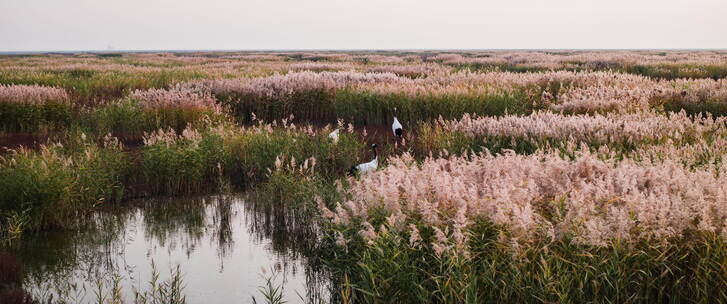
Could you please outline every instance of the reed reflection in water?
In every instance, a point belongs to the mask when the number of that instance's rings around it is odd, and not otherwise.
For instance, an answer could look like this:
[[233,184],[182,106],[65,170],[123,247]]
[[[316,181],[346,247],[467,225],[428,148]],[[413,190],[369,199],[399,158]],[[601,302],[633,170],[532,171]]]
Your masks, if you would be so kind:
[[294,303],[304,301],[315,302],[326,294],[327,283],[313,258],[308,258],[316,238],[316,229],[309,225],[303,225],[280,206],[238,195],[232,196],[217,195],[201,197],[145,200],[132,202],[130,207],[105,209],[96,213],[90,224],[76,232],[50,232],[30,235],[8,250],[18,256],[25,264],[27,274],[25,288],[39,299],[60,298],[72,303],[89,303],[97,301],[96,290],[100,287],[110,293],[115,281],[119,283],[123,297],[129,303],[133,303],[135,293],[147,290],[155,268],[160,281],[167,280],[178,264],[183,275],[184,291],[188,303],[246,303],[254,296],[259,296],[258,286],[262,284],[263,268],[268,275],[275,273],[276,284],[284,284],[285,299]]

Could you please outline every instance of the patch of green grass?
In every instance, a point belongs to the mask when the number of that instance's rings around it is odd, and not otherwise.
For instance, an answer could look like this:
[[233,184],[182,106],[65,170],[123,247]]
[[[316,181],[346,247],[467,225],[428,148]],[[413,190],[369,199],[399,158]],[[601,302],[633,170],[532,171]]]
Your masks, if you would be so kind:
[[[727,66],[721,65],[700,65],[678,64],[645,65],[637,64],[621,64],[614,62],[593,62],[572,61],[564,62],[570,66],[558,68],[555,70],[580,71],[608,71],[610,70],[656,78],[664,79],[691,78],[695,79],[704,78],[721,79],[727,77]],[[503,63],[468,63],[464,64],[450,64],[456,71],[467,70],[475,72],[486,72],[501,71],[521,73],[536,72],[548,72],[550,68]]]
[[678,64],[668,65],[664,64],[660,65],[639,65],[637,64],[618,68],[617,70],[627,73],[636,74],[656,78],[668,79],[687,78],[694,78],[692,79],[704,78],[721,79],[727,77],[727,66],[721,65],[694,65]]
[[338,143],[333,143],[328,137],[328,130],[321,131],[312,136],[300,130],[295,130],[288,128],[271,128],[269,132],[263,128],[239,132],[228,133],[225,137],[225,156],[224,169],[234,184],[239,185],[247,184],[265,179],[269,169],[274,168],[275,162],[279,156],[289,160],[294,158],[300,162],[311,157],[315,158],[317,164],[316,168],[317,174],[327,177],[342,175],[348,167],[358,163],[366,150],[365,145],[357,136],[349,133],[341,132]]
[[705,99],[697,102],[686,100],[677,96],[672,96],[663,100],[651,100],[655,107],[661,108],[665,111],[672,112],[679,112],[683,110],[689,115],[706,114],[710,114],[716,117],[727,116],[727,101],[721,100],[713,100]]
[[171,143],[162,142],[143,146],[141,154],[140,182],[147,188],[150,194],[176,194],[202,192],[215,181],[218,174],[217,165],[223,161],[221,157],[223,152],[222,139],[218,134],[206,133],[198,139],[188,138],[182,138]]
[[0,182],[3,186],[3,191],[0,191],[0,212],[7,214],[22,214],[30,218],[26,223],[26,228],[31,229],[47,227],[70,227],[85,214],[101,203],[120,200],[123,195],[123,180],[129,163],[118,145],[110,143],[106,146],[86,145],[79,151],[70,151],[59,145],[43,147],[38,151],[22,149],[0,158]]
[[9,132],[33,132],[43,130],[52,130],[67,127],[71,124],[73,116],[73,111],[70,104],[63,102],[54,102],[50,101],[40,104],[5,102],[0,101],[0,129]]
[[475,113],[479,115],[498,116],[506,113],[515,114],[528,112],[528,104],[524,95],[520,91],[508,92],[494,92],[485,95],[471,94],[458,94],[448,95],[424,94],[413,96],[405,94],[381,94],[362,91],[341,90],[337,92],[332,105],[333,117],[346,119],[357,124],[373,124],[386,125],[390,124],[393,114],[393,109],[398,108],[397,116],[400,120],[412,123],[436,119],[440,117],[447,119],[457,118],[466,113]]
[[[428,243],[432,238],[431,233],[422,230],[423,246],[411,247],[406,233],[401,234],[392,229],[368,244],[361,239],[349,242],[345,248],[332,245],[328,258],[339,279],[343,277],[349,286],[337,285],[341,289],[348,288],[352,290],[349,301],[356,302],[486,303],[495,302],[538,303],[546,302],[571,303],[631,302],[642,303],[720,302],[727,300],[727,293],[721,288],[727,281],[724,263],[727,259],[727,248],[719,236],[695,236],[673,245],[642,243],[631,246],[614,244],[610,247],[592,247],[576,245],[567,239],[531,244],[516,252],[498,242],[499,229],[483,220],[470,225],[468,232],[472,237],[468,243],[469,259],[455,250],[437,255]],[[352,231],[349,235],[355,237],[356,232]]]
[[461,117],[464,113],[474,113],[482,115],[495,115],[528,113],[532,104],[522,91],[502,92],[493,92],[486,94],[422,94],[416,95],[402,94],[385,94],[348,89],[338,90],[312,90],[301,92],[282,98],[269,98],[253,96],[226,95],[216,97],[229,107],[240,122],[251,123],[253,116],[266,121],[281,120],[293,115],[298,121],[311,122],[333,122],[341,118],[356,124],[389,124],[395,107],[399,110],[397,116],[407,122],[416,122],[435,119],[441,116],[445,118]]
[[80,105],[98,104],[103,101],[107,101],[123,97],[130,92],[136,90],[143,90],[153,88],[168,88],[177,83],[204,77],[201,72],[172,70],[165,70],[142,72],[100,71],[88,69],[79,68],[66,70],[0,70],[0,84],[25,84],[29,85],[33,84],[65,88],[70,94],[75,104]]
[[202,110],[195,108],[181,106],[177,107],[171,106],[164,107],[146,108],[140,106],[138,101],[130,98],[109,103],[94,110],[90,110],[82,120],[83,127],[91,132],[101,135],[110,133],[118,136],[139,138],[146,133],[154,132],[159,129],[166,129],[171,128],[179,132],[188,127],[203,127],[218,124],[228,120],[223,114],[218,114],[211,110]]

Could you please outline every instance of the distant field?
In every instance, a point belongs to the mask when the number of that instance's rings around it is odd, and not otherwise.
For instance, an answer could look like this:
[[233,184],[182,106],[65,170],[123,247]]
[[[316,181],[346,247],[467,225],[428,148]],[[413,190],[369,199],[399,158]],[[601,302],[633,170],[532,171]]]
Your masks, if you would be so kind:
[[[42,232],[82,230],[99,221],[98,210],[125,206],[137,198],[247,192],[256,198],[267,229],[262,237],[291,247],[276,250],[291,252],[306,265],[306,274],[327,282],[323,296],[308,296],[307,302],[377,303],[604,302],[629,303],[727,302],[727,162],[727,51],[530,51],[197,52],[38,54],[0,56],[0,271],[16,269],[14,254],[28,236]],[[0,298],[38,297],[21,270],[17,275],[0,276]],[[176,303],[184,301],[165,292],[150,292],[143,302],[106,284],[92,298],[108,293],[109,301]],[[370,173],[347,176],[348,168],[372,160],[371,144],[378,144],[378,168]],[[172,279],[165,288],[177,295],[193,288]],[[275,284],[262,288],[257,300],[280,293]],[[391,126],[395,116],[403,126],[403,137],[394,136]],[[335,140],[328,135],[339,129]]]

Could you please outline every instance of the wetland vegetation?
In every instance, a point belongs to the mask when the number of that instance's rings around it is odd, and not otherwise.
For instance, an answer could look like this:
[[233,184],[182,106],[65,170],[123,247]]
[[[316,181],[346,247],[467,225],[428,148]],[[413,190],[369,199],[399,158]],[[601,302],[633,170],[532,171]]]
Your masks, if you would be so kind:
[[[304,302],[309,303],[670,302],[727,302],[727,163],[727,53],[718,51],[468,51],[454,52],[355,51],[349,52],[238,52],[79,54],[4,56],[0,59],[0,303],[101,303]],[[372,160],[370,145],[378,144],[377,171],[347,177],[348,168]],[[403,125],[403,137],[396,137],[391,129],[394,114]]]

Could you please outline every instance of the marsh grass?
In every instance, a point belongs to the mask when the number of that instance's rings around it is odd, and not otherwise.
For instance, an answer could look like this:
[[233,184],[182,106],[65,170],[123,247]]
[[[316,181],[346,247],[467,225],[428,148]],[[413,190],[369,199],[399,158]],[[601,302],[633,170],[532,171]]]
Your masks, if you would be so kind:
[[0,99],[0,126],[4,131],[11,132],[33,132],[47,130],[61,129],[70,125],[73,117],[73,112],[69,103],[51,101],[40,104],[2,102]]
[[[423,123],[419,130],[419,135],[415,149],[419,155],[436,154],[444,151],[456,155],[461,155],[467,153],[476,153],[487,151],[494,153],[501,153],[506,150],[512,150],[519,154],[532,154],[539,150],[559,150],[563,152],[572,152],[573,149],[567,141],[542,138],[503,136],[486,136],[488,135],[474,136],[468,135],[462,132],[454,132],[445,130],[442,126],[435,123]],[[615,151],[623,153],[635,150],[635,145],[627,142],[619,143],[610,141],[609,146]],[[586,145],[596,151],[603,144],[596,141],[591,142],[587,142]]]
[[51,130],[68,126],[71,122],[72,116],[72,106],[69,100],[68,94],[63,90],[58,88],[34,85],[10,85],[0,84],[0,130],[8,132],[33,132],[38,131]]
[[727,116],[727,103],[723,100],[713,100],[707,99],[696,102],[690,101],[680,97],[682,96],[669,96],[668,98],[656,99],[652,101],[653,106],[657,108],[661,108],[666,111],[673,112],[685,111],[687,113],[691,115],[712,115],[716,117]]
[[34,134],[47,134],[53,132],[71,132],[75,129],[79,129],[88,134],[101,137],[110,133],[118,137],[139,139],[147,132],[152,132],[160,128],[164,129],[171,128],[179,132],[189,126],[200,128],[211,125],[215,125],[230,121],[224,114],[211,110],[192,107],[176,106],[142,107],[137,99],[125,98],[93,107],[86,107],[74,109],[70,103],[49,101],[42,104],[18,103],[5,103],[0,100],[0,130],[7,132],[28,132]]
[[220,100],[222,104],[232,109],[235,116],[241,123],[248,124],[254,122],[253,113],[259,120],[270,121],[285,119],[292,115],[301,119],[308,119],[311,121],[323,121],[329,117],[330,113],[330,105],[334,97],[334,89],[309,89],[296,92],[287,96],[282,96],[270,98],[253,94],[239,94],[233,92],[215,96]]
[[[683,111],[679,113],[648,112],[605,116],[597,115],[576,115],[554,116],[553,120],[544,123],[536,122],[538,117],[547,117],[555,114],[538,112],[528,116],[506,116],[499,119],[481,118],[472,119],[467,115],[458,121],[447,121],[440,119],[438,121],[421,123],[418,127],[414,150],[419,157],[444,151],[458,155],[468,152],[480,153],[486,150],[493,153],[501,153],[508,150],[521,154],[531,154],[537,151],[554,151],[573,159],[575,150],[587,148],[592,152],[604,152],[604,157],[622,159],[627,156],[638,159],[640,151],[656,147],[673,147],[699,145],[704,149],[717,151],[725,131],[722,119],[701,115],[691,116]],[[583,119],[588,122],[580,126],[573,125],[566,128],[559,128],[559,124],[569,120]],[[651,119],[662,119],[657,123],[645,124]],[[528,122],[523,124],[513,123],[522,119]],[[600,124],[601,128],[590,128],[595,124]],[[627,115],[632,115],[633,120],[626,120]],[[667,115],[670,119],[663,119],[662,115]],[[468,125],[467,122],[482,122]],[[636,127],[639,122],[645,123]]]
[[[515,253],[498,242],[498,237],[502,232],[499,228],[485,221],[478,221],[470,227],[469,257],[453,251],[439,255],[429,246],[412,247],[409,241],[410,235],[387,232],[368,243],[361,239],[350,242],[343,248],[334,245],[329,257],[331,268],[338,270],[337,277],[350,286],[338,285],[339,290],[348,289],[352,291],[347,301],[373,303],[383,302],[470,303],[509,302],[540,303],[545,302],[574,303],[595,302],[642,303],[719,302],[727,300],[727,294],[721,289],[727,277],[723,270],[723,262],[727,256],[727,247],[718,236],[703,235],[675,244],[642,243],[632,246],[614,244],[610,247],[600,248],[575,245],[568,240],[548,241],[529,245],[524,251]],[[423,244],[433,237],[431,231],[421,229]]]
[[704,78],[721,79],[727,77],[727,66],[721,65],[704,65],[682,64],[665,64],[652,66],[636,64],[624,67],[620,67],[617,69],[626,73],[636,74],[656,78],[669,79],[688,78],[695,79]]
[[[0,192],[0,210],[30,218],[23,223],[30,228],[51,227],[70,227],[92,207],[105,202],[118,201],[123,195],[123,187],[122,180],[128,164],[117,142],[110,141],[103,146],[88,144],[80,151],[68,151],[61,145],[42,146],[39,152],[23,148],[0,158],[0,184],[4,185],[4,191]],[[14,222],[8,218],[8,225]]]
[[[438,153],[444,151],[456,155],[461,155],[467,153],[476,153],[487,151],[497,154],[507,150],[511,150],[518,154],[532,154],[540,150],[559,151],[567,155],[573,155],[574,150],[574,144],[566,141],[550,139],[507,136],[470,136],[463,133],[446,131],[437,126],[425,123],[420,130],[421,134],[415,150],[422,156],[429,152]],[[645,146],[653,143],[646,142],[634,143],[624,142],[611,142],[607,143],[610,149],[620,155],[635,151],[639,145]],[[581,142],[594,151],[598,151],[605,143],[594,141]],[[575,145],[575,147],[582,147],[579,145]]]
[[[257,288],[260,293],[261,299],[267,304],[281,304],[288,303],[283,298],[284,285],[277,285],[275,281],[277,277],[275,272],[269,276],[264,273],[260,276],[263,281],[263,284]],[[254,295],[251,302],[257,304],[258,302]]]
[[126,138],[141,138],[145,132],[151,132],[161,129],[171,128],[179,132],[189,126],[200,128],[225,122],[227,118],[221,113],[210,110],[192,107],[176,106],[162,106],[150,108],[142,107],[137,99],[125,98],[88,111],[83,128],[98,134],[105,134],[109,133]]
[[202,73],[193,71],[165,70],[142,72],[130,72],[109,70],[101,71],[79,67],[68,69],[40,69],[39,71],[6,69],[0,70],[0,83],[7,84],[41,85],[65,88],[70,94],[72,100],[79,105],[91,105],[120,98],[133,91],[154,88],[168,88],[179,82],[205,77]]
[[301,162],[309,158],[314,158],[316,162],[316,170],[322,177],[341,176],[347,168],[356,163],[365,150],[365,146],[356,134],[341,132],[338,143],[333,143],[328,137],[329,129],[323,129],[312,135],[301,130],[288,127],[266,128],[261,125],[250,130],[225,134],[224,143],[225,149],[224,153],[225,157],[224,167],[226,173],[235,184],[242,185],[264,180],[268,174],[268,169],[274,169],[276,160],[280,157],[287,160],[297,160]]
[[[70,95],[69,100],[0,101],[0,129],[5,132],[63,132],[48,145],[35,149],[21,148],[0,157],[0,236],[7,244],[21,237],[24,230],[73,228],[99,205],[138,196],[181,195],[252,188],[256,203],[245,205],[262,213],[252,228],[263,233],[280,253],[294,247],[333,274],[333,303],[488,303],[492,302],[559,303],[693,303],[727,302],[725,265],[727,250],[722,236],[688,231],[679,239],[600,246],[579,245],[570,237],[546,238],[515,246],[503,243],[509,232],[485,219],[475,219],[462,228],[467,240],[465,250],[432,248],[435,237],[444,244],[454,244],[454,231],[435,231],[414,214],[410,219],[419,235],[389,225],[384,209],[367,209],[370,223],[354,219],[348,228],[321,221],[319,205],[334,209],[335,203],[346,199],[344,190],[354,178],[338,180],[350,166],[369,160],[367,144],[380,139],[344,130],[335,144],[328,137],[331,128],[296,127],[290,124],[291,114],[304,123],[322,124],[343,118],[357,125],[389,126],[394,107],[407,127],[407,146],[382,145],[380,167],[388,165],[384,157],[411,150],[416,161],[444,150],[441,155],[483,152],[530,154],[546,150],[564,159],[574,159],[576,149],[595,151],[606,147],[611,161],[640,157],[639,148],[695,145],[683,153],[703,153],[706,157],[694,161],[719,165],[721,148],[712,146],[725,133],[687,133],[635,140],[582,138],[576,142],[567,137],[474,135],[446,129],[434,119],[457,119],[466,113],[483,116],[525,115],[551,109],[568,90],[605,86],[623,94],[633,84],[644,91],[634,90],[659,116],[683,110],[693,118],[699,113],[727,115],[720,83],[695,83],[691,80],[660,82],[678,78],[727,78],[725,66],[696,64],[630,64],[600,60],[563,62],[562,71],[615,71],[648,76],[652,79],[617,73],[562,75],[548,68],[518,64],[454,63],[454,70],[524,73],[500,82],[507,74],[495,74],[493,88],[442,85],[441,91],[428,87],[404,86],[415,82],[377,86],[356,85],[294,87],[291,94],[284,89],[271,89],[274,94],[260,94],[255,90],[202,96],[204,107],[189,106],[187,95],[168,103],[143,102],[137,90],[161,88],[171,91],[184,88],[176,83],[211,76],[202,69],[160,69],[186,66],[184,62],[136,61],[125,56],[108,61],[129,66],[119,70],[94,67],[0,69],[0,83],[52,86]],[[168,224],[194,232],[204,230],[203,205],[195,205],[168,212],[149,212],[148,231],[163,239]],[[155,268],[148,291],[136,291],[135,303],[185,303],[183,279],[178,267],[169,281],[161,282]],[[123,303],[118,276],[99,283],[95,295],[100,303]],[[265,276],[261,292],[268,303],[282,303],[282,288]],[[294,60],[338,61],[332,54],[287,54]],[[144,140],[143,145],[127,150],[108,135]],[[619,112],[623,96],[615,94],[613,106],[584,113]],[[364,223],[378,229],[377,238],[365,238]],[[454,75],[487,84],[487,75]],[[436,76],[424,73],[407,75],[422,83]],[[413,54],[419,62],[437,54],[428,52]],[[11,295],[20,303],[31,301],[22,292]],[[373,69],[377,66],[366,57],[358,60]],[[264,82],[255,89],[268,90]],[[258,119],[283,123],[261,123]],[[653,150],[657,154],[672,150]]]
[[316,123],[325,122],[333,122],[341,118],[358,125],[386,125],[390,123],[394,108],[398,109],[398,116],[408,122],[416,122],[434,119],[439,117],[454,118],[466,113],[476,113],[482,115],[496,115],[526,113],[530,110],[531,104],[523,91],[495,92],[487,94],[423,94],[411,95],[407,93],[383,93],[369,92],[365,90],[343,88],[345,89],[314,89],[296,92],[288,96],[271,98],[254,95],[225,94],[216,96],[223,104],[230,108],[240,123],[252,123],[253,112],[258,119],[269,121],[284,119],[292,115],[299,121]]
[[179,137],[179,139],[166,142],[159,142],[145,145],[141,152],[141,164],[140,181],[148,190],[150,194],[176,194],[200,192],[219,179],[214,178],[220,172],[215,170],[221,159],[223,148],[221,136],[210,133],[206,133],[196,138],[184,137]]
[[152,277],[149,282],[148,290],[141,291],[137,290],[134,291],[135,294],[134,303],[139,304],[182,304],[186,303],[186,297],[184,293],[185,284],[183,280],[183,275],[178,265],[175,269],[170,269],[170,278],[164,281],[159,281],[159,273],[153,262],[152,265]]
[[345,170],[356,162],[365,149],[363,144],[356,134],[342,132],[338,143],[333,143],[328,137],[329,129],[314,131],[311,127],[298,128],[294,126],[275,126],[264,124],[253,127],[243,128],[224,126],[208,128],[197,131],[193,129],[187,129],[179,136],[172,130],[150,135],[161,139],[152,142],[149,136],[141,151],[141,180],[136,180],[145,186],[150,194],[169,194],[202,192],[222,186],[244,188],[260,182],[264,182],[277,175],[271,173],[280,157],[290,160],[298,160],[301,165],[309,158],[312,166],[315,158],[316,176],[325,179],[342,175]]
[[[664,79],[669,80],[683,78],[699,79],[703,78],[720,79],[727,77],[727,66],[721,65],[668,64],[649,65],[635,64],[625,64],[614,62],[593,62],[571,61],[565,65],[554,70],[579,71],[615,71],[632,74],[645,76],[658,79]],[[480,72],[502,71],[522,73],[537,72],[547,72],[555,69],[551,67],[530,66],[504,63],[452,63],[447,65],[453,66],[455,71],[466,70]]]
[[530,109],[525,93],[517,90],[510,92],[493,92],[486,94],[418,94],[413,96],[405,93],[397,94],[386,94],[356,90],[338,90],[331,106],[332,112],[328,119],[343,118],[356,124],[389,125],[394,114],[393,109],[398,109],[396,116],[405,121],[411,123],[433,120],[441,117],[448,119],[459,117],[466,113],[477,113],[478,115],[497,116],[508,113],[512,114],[527,113]]
[[548,71],[549,69],[540,67],[520,66],[510,64],[500,63],[451,63],[446,65],[452,66],[455,71],[459,71],[466,70],[475,72],[483,72],[502,71],[523,73],[530,72],[541,72]]
[[128,153],[115,137],[107,136],[103,139],[88,137],[82,133],[67,134],[64,145],[54,144],[41,147],[38,151],[22,148],[0,158],[0,184],[4,185],[4,191],[0,192],[0,209],[3,214],[0,222],[5,230],[4,237],[14,238],[18,231],[55,227],[71,227],[83,218],[85,214],[100,204],[120,201],[132,197],[162,195],[175,195],[210,192],[225,187],[245,188],[272,178],[274,183],[282,178],[273,172],[277,158],[298,159],[301,164],[309,157],[311,169],[315,158],[315,172],[313,178],[318,186],[326,180],[344,174],[346,169],[357,162],[366,149],[357,134],[342,132],[338,143],[333,143],[328,137],[329,128],[316,133],[312,128],[298,128],[291,126],[260,125],[252,128],[239,128],[231,126],[209,127],[199,130],[188,128],[179,134],[173,129],[162,130],[146,135],[145,142],[138,152]]
[[25,211],[18,211],[14,210],[10,211],[5,211],[0,218],[0,245],[12,245],[17,240],[21,238],[23,231],[27,228],[30,221],[30,216],[27,208]]
[[140,286],[135,284],[130,285],[132,295],[131,299],[127,298],[123,291],[124,279],[116,272],[100,275],[89,287],[77,288],[73,283],[56,287],[55,294],[41,295],[35,295],[35,299],[28,295],[27,299],[33,302],[17,302],[21,303],[84,303],[117,304],[129,303],[140,304],[182,304],[186,303],[184,275],[178,265],[169,269],[169,276],[166,280],[162,280],[156,265],[152,260],[151,265],[151,277]]
[[318,202],[330,202],[340,199],[336,186],[317,173],[315,167],[309,159],[300,164],[293,164],[289,160],[271,170],[266,181],[254,188],[253,193],[254,202],[251,206],[262,220],[256,221],[258,229],[262,231],[272,239],[274,248],[282,252],[292,251],[299,252],[304,255],[310,255],[314,252],[321,234],[320,228],[315,220],[319,215]]
[[283,207],[289,208],[306,213],[317,211],[317,206],[313,205],[314,197],[318,196],[325,183],[323,179],[316,175],[315,170],[315,165],[308,165],[311,159],[307,159],[300,165],[291,162],[272,169],[267,176],[267,180],[263,185],[262,193],[267,197],[265,200]]

